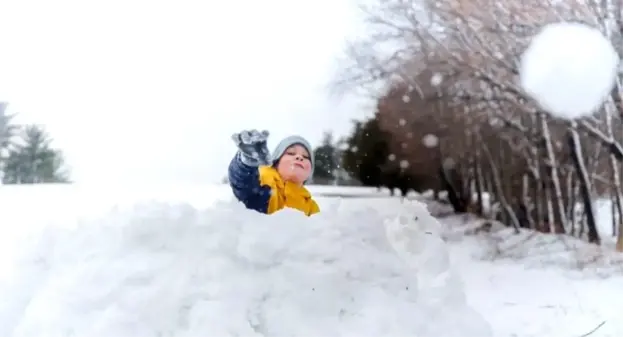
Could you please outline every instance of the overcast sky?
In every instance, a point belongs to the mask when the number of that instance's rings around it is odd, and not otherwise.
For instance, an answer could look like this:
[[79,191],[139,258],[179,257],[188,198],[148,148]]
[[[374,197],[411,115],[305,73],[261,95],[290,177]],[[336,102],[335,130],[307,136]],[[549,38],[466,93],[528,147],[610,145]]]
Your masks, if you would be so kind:
[[335,71],[335,58],[343,51],[345,40],[361,28],[353,0],[240,0],[236,1],[176,0],[0,0],[0,100],[9,102],[11,112],[19,112],[19,122],[39,123],[45,126],[65,153],[74,181],[113,183],[139,182],[176,183],[206,183],[220,180],[235,149],[229,138],[232,133],[245,128],[266,128],[272,132],[271,147],[282,137],[297,132],[316,144],[324,129],[334,129],[342,133],[350,128],[350,120],[365,113],[351,100],[339,103],[327,97],[326,85]]

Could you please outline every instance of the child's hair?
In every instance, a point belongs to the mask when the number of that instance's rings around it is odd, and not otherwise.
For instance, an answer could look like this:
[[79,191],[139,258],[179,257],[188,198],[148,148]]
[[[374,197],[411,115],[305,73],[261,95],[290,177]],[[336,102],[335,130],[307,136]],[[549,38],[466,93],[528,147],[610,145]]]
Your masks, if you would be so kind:
[[287,137],[280,141],[272,153],[272,160],[273,166],[277,165],[280,159],[288,148],[292,146],[297,144],[302,146],[306,149],[310,156],[311,168],[310,177],[313,176],[315,165],[315,159],[313,155],[312,148],[309,142],[304,138],[300,136],[296,135],[292,135]]

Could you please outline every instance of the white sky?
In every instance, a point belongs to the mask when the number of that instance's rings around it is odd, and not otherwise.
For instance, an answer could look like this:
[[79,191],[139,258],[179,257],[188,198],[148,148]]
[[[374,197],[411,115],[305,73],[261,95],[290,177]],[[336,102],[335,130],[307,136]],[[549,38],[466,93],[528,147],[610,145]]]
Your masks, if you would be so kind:
[[271,148],[284,136],[294,133],[300,134],[317,143],[324,129],[333,129],[343,133],[350,129],[350,119],[360,117],[364,113],[353,100],[338,103],[329,98],[326,85],[334,74],[337,56],[343,51],[345,39],[359,29],[356,10],[352,0],[243,0],[239,1],[185,0],[0,0],[0,101],[9,101],[11,112],[19,112],[19,122],[32,122],[44,125],[64,152],[72,171],[72,178],[78,182],[129,183],[202,183],[218,181],[225,176],[227,165],[235,150],[230,138],[231,133],[247,128],[271,130]]

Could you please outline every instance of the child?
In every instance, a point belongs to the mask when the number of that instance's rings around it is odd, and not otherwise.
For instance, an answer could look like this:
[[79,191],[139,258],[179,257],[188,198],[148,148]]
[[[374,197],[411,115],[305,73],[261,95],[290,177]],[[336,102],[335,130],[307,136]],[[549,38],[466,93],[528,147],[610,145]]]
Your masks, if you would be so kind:
[[313,173],[314,163],[310,144],[303,138],[299,136],[291,136],[284,139],[279,143],[271,155],[268,150],[267,145],[268,131],[258,132],[256,129],[235,134],[231,136],[239,149],[229,165],[228,176],[235,197],[248,208],[267,214],[271,214],[286,207],[297,209],[309,216],[319,212],[319,208],[317,204],[312,198],[309,192],[303,185]]

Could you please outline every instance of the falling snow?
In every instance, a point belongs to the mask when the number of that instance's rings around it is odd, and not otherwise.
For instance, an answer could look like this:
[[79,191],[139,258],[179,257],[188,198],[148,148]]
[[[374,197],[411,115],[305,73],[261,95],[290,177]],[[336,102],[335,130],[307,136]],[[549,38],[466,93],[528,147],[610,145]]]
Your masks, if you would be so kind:
[[443,79],[443,76],[439,73],[435,73],[431,78],[431,85],[435,86],[435,87],[440,85]]
[[428,148],[432,148],[437,147],[439,142],[438,137],[432,134],[428,134],[424,136],[422,140],[424,145]]

